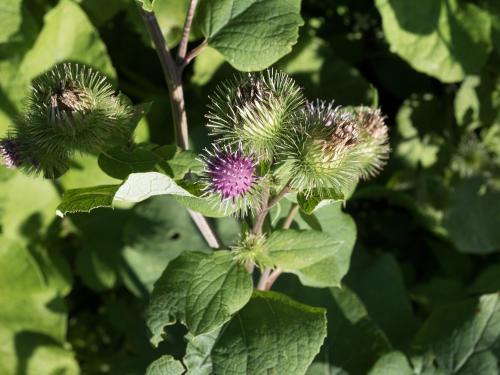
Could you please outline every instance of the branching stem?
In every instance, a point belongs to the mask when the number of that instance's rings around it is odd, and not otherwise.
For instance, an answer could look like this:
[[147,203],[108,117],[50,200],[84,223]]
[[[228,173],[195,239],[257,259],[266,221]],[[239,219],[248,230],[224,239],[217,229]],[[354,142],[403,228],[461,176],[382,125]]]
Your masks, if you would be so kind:
[[[166,43],[154,12],[150,12],[145,10],[139,6],[140,11],[145,24],[150,34],[160,61],[167,86],[170,98],[172,116],[175,127],[175,133],[178,146],[185,151],[189,148],[188,127],[183,88],[182,81],[182,70],[186,64],[184,61],[187,51],[187,45],[192,22],[197,3],[197,0],[191,0],[190,6],[186,20],[178,56],[182,60],[178,65],[175,61]],[[190,215],[208,244],[214,248],[219,248],[221,244],[210,224],[204,216],[192,210],[188,209]]]
[[177,59],[178,57],[179,64],[183,64],[183,61],[186,57],[187,49],[189,38],[191,27],[195,12],[197,6],[198,0],[191,0],[190,4],[186,18],[183,30],[182,38],[179,45]]
[[266,217],[270,209],[276,205],[285,195],[291,191],[291,189],[287,184],[282,190],[271,199],[269,201],[269,191],[263,193],[263,205],[261,209],[257,215],[256,218],[253,229],[253,233],[257,235],[262,234],[262,228]]
[[[258,286],[258,290],[270,290],[274,283],[283,272],[282,268],[277,268],[272,270],[268,266],[263,272],[259,281]],[[292,223],[294,218],[297,214],[299,210],[298,204],[294,203],[291,207],[286,218],[282,227],[284,229],[289,229]]]

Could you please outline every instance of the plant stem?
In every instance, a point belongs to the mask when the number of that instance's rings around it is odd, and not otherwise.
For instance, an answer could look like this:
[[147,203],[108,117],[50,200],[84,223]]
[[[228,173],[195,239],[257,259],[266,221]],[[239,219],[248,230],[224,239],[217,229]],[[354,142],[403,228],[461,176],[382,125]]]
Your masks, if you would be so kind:
[[190,63],[195,57],[201,53],[208,44],[208,43],[205,39],[204,41],[187,53],[187,54],[182,65],[181,64],[182,69]]
[[292,223],[294,218],[299,211],[299,205],[295,203],[291,205],[291,207],[287,216],[283,224],[282,228],[285,229],[289,229]]
[[269,187],[267,186],[264,190],[262,194],[262,206],[260,210],[257,214],[254,225],[252,231],[255,235],[259,235],[262,234],[262,229],[264,221],[268,211],[269,193]]
[[187,48],[191,27],[195,12],[197,6],[198,0],[191,0],[190,4],[186,18],[183,30],[182,38],[179,45],[178,53],[177,57],[179,64],[183,64],[184,59],[186,58]]
[[145,11],[142,7],[139,7],[142,16],[151,36],[159,57],[170,97],[170,101],[173,120],[175,125],[177,142],[181,149],[189,149],[188,138],[188,126],[185,108],[183,88],[180,70],[172,57],[162,33],[154,12]]
[[[169,50],[154,12],[148,12],[139,6],[140,12],[147,28],[150,34],[158,54],[167,86],[170,98],[172,116],[175,127],[175,133],[178,146],[184,150],[189,149],[188,126],[182,81],[182,70],[183,66],[176,64]],[[211,225],[204,216],[192,210],[188,209],[189,214],[210,247],[215,248],[219,248],[221,243]],[[184,28],[183,37],[185,47],[179,47],[187,49],[187,43],[197,0],[192,0]],[[179,53],[186,54],[180,50]]]
[[269,199],[269,190],[267,189],[263,194],[264,199],[263,200],[263,205],[261,209],[257,215],[253,228],[253,233],[257,235],[262,234],[262,230],[263,224],[268,213],[270,209],[276,205],[285,195],[291,191],[291,188],[287,185],[283,189],[270,200]]
[[[263,272],[259,281],[258,286],[258,290],[270,290],[274,283],[283,272],[282,268],[277,268],[271,272],[271,268],[267,267]],[[294,203],[291,207],[286,218],[282,227],[284,229],[289,229],[292,223],[294,218],[298,212],[299,208],[298,204]]]

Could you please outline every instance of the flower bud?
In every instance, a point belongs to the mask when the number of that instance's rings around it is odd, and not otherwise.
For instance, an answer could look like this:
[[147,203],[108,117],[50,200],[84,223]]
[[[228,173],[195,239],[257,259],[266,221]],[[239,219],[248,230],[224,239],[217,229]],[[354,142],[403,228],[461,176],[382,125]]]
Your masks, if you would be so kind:
[[283,133],[287,130],[288,124],[294,114],[304,101],[303,96],[300,89],[292,79],[283,73],[272,70],[268,70],[261,73],[253,73],[241,76],[218,87],[215,94],[212,98],[207,117],[209,121],[208,126],[212,135],[217,137],[216,143],[233,145],[242,144],[245,151],[253,152],[260,160],[271,160],[277,144]]

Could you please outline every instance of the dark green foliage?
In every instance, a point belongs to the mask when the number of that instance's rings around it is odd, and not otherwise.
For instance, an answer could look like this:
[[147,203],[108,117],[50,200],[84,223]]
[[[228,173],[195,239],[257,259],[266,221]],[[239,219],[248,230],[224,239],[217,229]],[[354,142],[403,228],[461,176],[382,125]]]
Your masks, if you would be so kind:
[[[187,50],[191,50],[207,39],[207,47],[184,69],[183,80],[191,149],[185,152],[176,147],[169,98],[160,63],[137,8],[154,9],[170,50],[176,53],[190,0],[2,0],[0,6],[0,161],[11,169],[0,166],[0,375],[90,374],[105,375],[207,374],[362,375],[499,374],[500,344],[500,197],[500,8],[497,0],[216,0],[200,0]],[[259,235],[251,237],[252,213],[238,221],[221,208],[220,199],[205,199],[199,177],[204,167],[198,156],[216,136],[227,135],[221,143],[242,143],[247,152],[260,156],[255,174],[271,178],[259,181],[257,189],[275,195],[292,176],[300,187],[300,168],[291,173],[284,161],[298,160],[277,144],[285,138],[324,139],[331,129],[315,132],[314,120],[296,134],[288,124],[296,121],[305,98],[333,102],[350,123],[365,124],[357,135],[364,139],[343,175],[323,158],[313,166],[331,172],[322,189],[313,182],[299,194],[290,193],[270,210]],[[280,267],[284,272],[273,285],[274,292],[254,292],[246,268],[256,261],[255,277],[266,266]],[[205,214],[224,244],[223,251],[211,251],[185,207]],[[286,72],[297,84],[278,73],[281,85],[272,88],[262,69],[270,68]],[[366,138],[376,126],[382,120],[389,128],[382,138]],[[268,111],[270,104],[294,110],[291,117]],[[287,231],[283,226],[296,201],[300,208]],[[53,178],[65,174],[56,181],[27,176],[15,168]],[[282,85],[292,87],[293,95],[283,96]],[[230,128],[233,119],[241,120],[242,128]],[[288,175],[282,179],[277,171],[278,164]],[[251,86],[260,77],[265,85]],[[260,131],[263,123],[277,124]]]

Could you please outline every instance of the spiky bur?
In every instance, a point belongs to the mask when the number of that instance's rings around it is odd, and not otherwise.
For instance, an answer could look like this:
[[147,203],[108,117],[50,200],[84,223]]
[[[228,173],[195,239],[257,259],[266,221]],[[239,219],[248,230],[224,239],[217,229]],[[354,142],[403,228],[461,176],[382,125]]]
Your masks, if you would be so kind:
[[263,268],[272,262],[266,262],[262,263],[261,260],[266,259],[266,255],[265,241],[266,239],[264,235],[258,235],[248,232],[243,237],[237,244],[231,248],[233,252],[235,260],[243,265],[247,265],[256,264],[259,268]]
[[273,70],[267,70],[260,73],[251,73],[240,76],[219,86],[211,99],[207,119],[211,135],[217,137],[216,143],[232,145],[242,144],[245,151],[253,152],[260,160],[271,160],[279,140],[283,133],[287,131],[288,125],[294,114],[304,104],[304,98],[298,85],[284,73]]
[[121,101],[114,91],[106,77],[86,66],[67,64],[61,64],[34,81],[32,90],[28,103],[26,117],[26,131],[31,133],[36,143],[43,147],[48,146],[55,140],[62,142],[70,149],[92,153],[100,152],[112,140],[117,137],[126,137],[130,130],[130,121],[133,115],[132,108]]
[[294,126],[280,147],[284,160],[278,172],[281,178],[287,180],[290,187],[308,196],[314,193],[321,195],[333,189],[337,194],[345,194],[358,180],[372,175],[380,169],[387,157],[389,149],[387,145],[387,128],[384,123],[380,111],[367,108],[361,108],[352,114],[331,103],[317,101],[308,103],[296,117]]
[[22,147],[25,158],[20,166],[28,172],[41,173],[50,178],[57,177],[68,169],[71,157],[76,152],[91,153],[95,154],[115,143],[124,142],[131,132],[132,108],[120,100],[105,77],[87,67],[73,64],[63,64],[57,66],[34,81],[27,103],[25,115],[14,124],[13,137]]
[[355,155],[360,165],[360,178],[365,179],[373,177],[381,171],[388,159],[390,151],[390,147],[388,141],[388,133],[389,129],[385,123],[385,117],[380,110],[362,106],[354,109],[354,117],[359,129],[359,138],[360,140],[358,149]]
[[247,154],[239,147],[233,149],[228,146],[221,148],[215,145],[212,151],[206,150],[203,160],[205,164],[204,181],[205,186],[204,190],[206,195],[216,198],[216,204],[222,205],[223,209],[229,212],[233,212],[238,216],[244,215],[249,210],[253,211],[260,204],[258,186],[259,177],[257,176],[255,158]]

